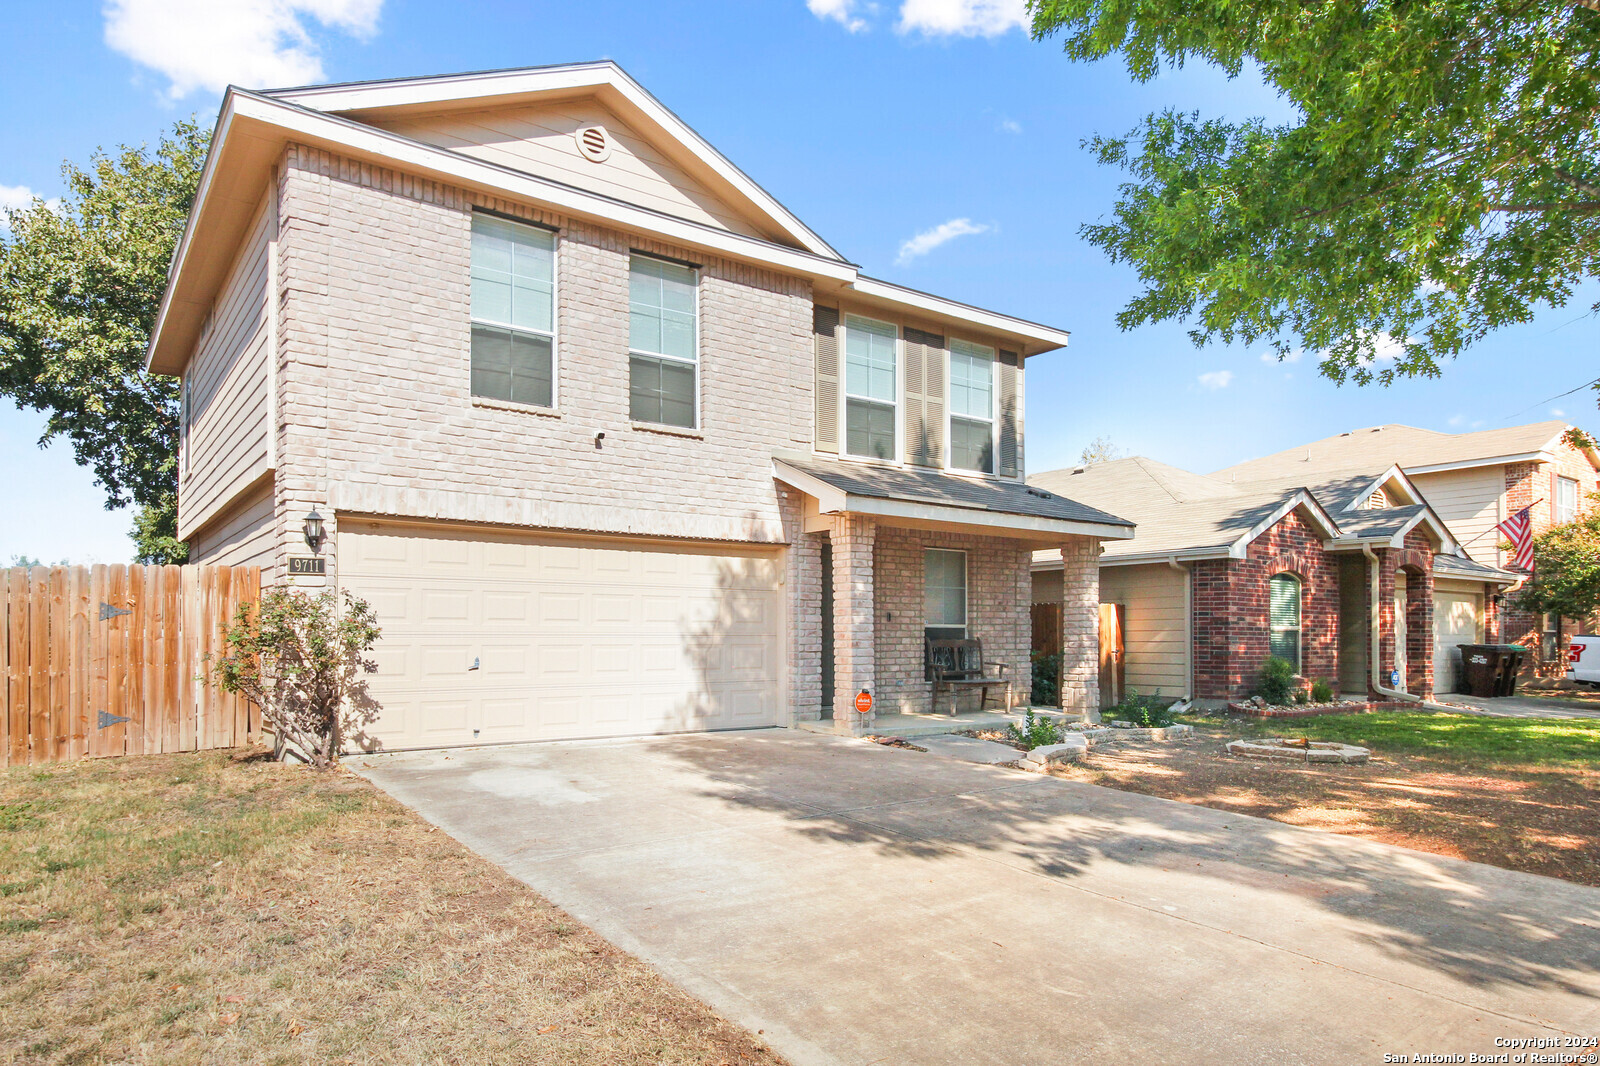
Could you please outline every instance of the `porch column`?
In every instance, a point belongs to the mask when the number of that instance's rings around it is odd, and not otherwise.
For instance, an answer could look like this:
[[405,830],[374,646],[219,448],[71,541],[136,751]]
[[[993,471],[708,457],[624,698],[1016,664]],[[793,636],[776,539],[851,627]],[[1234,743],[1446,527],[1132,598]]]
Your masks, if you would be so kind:
[[1061,545],[1062,565],[1061,705],[1064,711],[1081,714],[1090,722],[1100,722],[1099,701],[1099,541],[1086,537],[1073,537]]
[[875,610],[874,567],[875,522],[870,518],[847,514],[836,517],[831,536],[834,625],[834,719],[837,729],[859,735],[869,732],[873,714],[860,715],[854,702],[861,691],[870,692],[876,699],[874,614]]

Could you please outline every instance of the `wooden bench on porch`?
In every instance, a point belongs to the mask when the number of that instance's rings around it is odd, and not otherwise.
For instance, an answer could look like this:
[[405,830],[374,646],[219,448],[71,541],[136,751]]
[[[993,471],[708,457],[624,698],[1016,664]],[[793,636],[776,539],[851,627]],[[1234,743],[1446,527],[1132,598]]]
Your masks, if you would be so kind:
[[928,672],[932,685],[930,711],[937,713],[941,692],[948,693],[951,700],[951,717],[956,716],[960,691],[976,689],[980,692],[979,710],[987,704],[991,687],[1005,690],[1003,709],[1010,711],[1013,705],[1013,685],[1007,674],[1010,664],[984,661],[981,641],[974,639],[935,639],[926,641]]

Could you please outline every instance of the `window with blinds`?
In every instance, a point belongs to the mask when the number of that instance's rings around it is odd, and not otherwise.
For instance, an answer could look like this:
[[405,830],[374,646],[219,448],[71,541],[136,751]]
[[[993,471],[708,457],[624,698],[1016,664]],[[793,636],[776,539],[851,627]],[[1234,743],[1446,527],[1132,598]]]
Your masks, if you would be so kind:
[[554,405],[554,326],[555,234],[541,228],[475,212],[472,221],[471,252],[471,391],[474,396],[544,407]]
[[690,429],[697,425],[697,279],[694,267],[635,254],[630,262],[630,419]]
[[929,639],[964,639],[967,634],[967,552],[959,550],[939,549],[925,549],[925,636]]
[[1269,583],[1269,609],[1270,655],[1290,661],[1297,674],[1301,668],[1301,606],[1302,584],[1294,575],[1285,573],[1274,576]]
[[1578,482],[1574,479],[1558,476],[1556,480],[1554,508],[1554,519],[1556,524],[1561,525],[1571,523],[1576,519],[1578,511]]
[[995,349],[959,340],[951,340],[950,345],[950,397],[949,462],[953,469],[993,474],[995,468],[996,419],[995,414]]
[[898,331],[896,325],[847,314],[845,321],[845,428],[845,452],[850,455],[889,460],[896,460],[897,403],[896,394]]

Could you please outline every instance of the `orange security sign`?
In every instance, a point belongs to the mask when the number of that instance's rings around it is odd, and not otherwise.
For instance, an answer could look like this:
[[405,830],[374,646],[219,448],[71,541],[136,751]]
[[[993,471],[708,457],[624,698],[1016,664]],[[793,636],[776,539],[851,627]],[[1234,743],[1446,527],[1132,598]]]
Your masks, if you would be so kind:
[[858,713],[865,715],[871,712],[873,701],[871,694],[867,690],[862,690],[855,699],[855,707]]

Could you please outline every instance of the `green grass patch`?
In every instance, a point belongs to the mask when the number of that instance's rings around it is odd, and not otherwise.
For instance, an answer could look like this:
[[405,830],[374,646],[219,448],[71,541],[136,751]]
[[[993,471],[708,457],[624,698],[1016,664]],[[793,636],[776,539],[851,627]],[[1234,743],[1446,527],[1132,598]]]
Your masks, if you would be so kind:
[[1507,765],[1600,766],[1600,719],[1519,719],[1418,712],[1374,712],[1361,714],[1317,716],[1292,719],[1276,719],[1187,717],[1182,720],[1209,730],[1220,730],[1235,736],[1289,736],[1356,744],[1383,752],[1422,756],[1441,760]]

